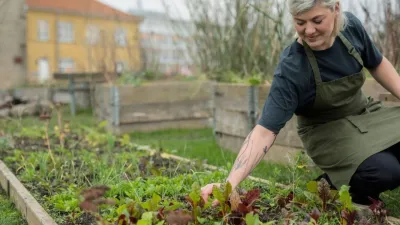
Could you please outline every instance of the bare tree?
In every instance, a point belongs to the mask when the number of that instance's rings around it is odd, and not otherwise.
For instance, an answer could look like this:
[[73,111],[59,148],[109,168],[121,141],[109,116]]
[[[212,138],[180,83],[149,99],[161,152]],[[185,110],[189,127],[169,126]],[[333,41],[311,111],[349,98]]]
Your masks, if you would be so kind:
[[284,1],[274,0],[223,0],[219,1],[201,0],[186,0],[186,6],[190,13],[193,25],[193,34],[192,32],[193,45],[188,46],[190,49],[191,57],[200,68],[201,71],[207,74],[209,78],[219,81],[225,81],[230,82],[234,79],[241,78],[241,79],[255,75],[259,75],[263,79],[271,79],[281,51],[290,41],[293,41],[293,29],[287,26],[284,21],[287,11],[286,5]]
[[399,37],[400,33],[400,0],[380,0],[380,6],[375,13],[371,11],[371,7],[367,6],[366,2],[360,2],[361,7],[366,15],[365,21],[364,21],[366,29],[368,30],[377,46],[393,65],[399,70],[400,68],[400,41]]

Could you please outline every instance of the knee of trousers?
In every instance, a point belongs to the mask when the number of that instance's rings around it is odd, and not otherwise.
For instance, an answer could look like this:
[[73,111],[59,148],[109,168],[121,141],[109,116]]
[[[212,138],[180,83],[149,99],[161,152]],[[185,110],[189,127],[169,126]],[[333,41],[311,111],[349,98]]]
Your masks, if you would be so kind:
[[385,167],[381,167],[370,171],[365,171],[355,174],[352,181],[355,189],[360,189],[374,191],[379,191],[379,192],[383,191],[397,188],[400,184],[400,168],[399,170],[392,168]]
[[400,184],[400,170],[396,171],[392,171],[394,170],[390,171],[381,171],[383,172],[377,177],[378,183],[378,185],[382,185],[382,188],[386,188],[391,189],[397,188]]

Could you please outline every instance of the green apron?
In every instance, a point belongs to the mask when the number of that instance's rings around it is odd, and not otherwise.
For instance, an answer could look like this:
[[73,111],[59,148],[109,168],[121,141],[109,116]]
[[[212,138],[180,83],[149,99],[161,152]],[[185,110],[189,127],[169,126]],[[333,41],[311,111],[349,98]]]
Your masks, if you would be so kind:
[[352,176],[360,164],[368,157],[400,142],[400,107],[385,107],[381,101],[374,101],[371,97],[367,97],[361,89],[366,79],[366,68],[364,67],[362,59],[350,42],[340,33],[339,37],[346,46],[349,52],[363,67],[360,72],[335,80],[327,82],[322,82],[321,76],[318,67],[317,61],[310,47],[303,41],[305,50],[313,71],[316,85],[316,95],[314,104],[309,111],[302,115],[298,115],[298,133],[308,154],[315,164],[326,173],[327,173],[335,187],[339,189],[343,185],[348,185]]

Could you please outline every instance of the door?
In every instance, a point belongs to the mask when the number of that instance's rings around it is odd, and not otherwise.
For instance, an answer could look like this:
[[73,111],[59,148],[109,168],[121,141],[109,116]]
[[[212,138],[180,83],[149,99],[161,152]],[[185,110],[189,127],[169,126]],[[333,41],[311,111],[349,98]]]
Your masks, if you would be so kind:
[[124,72],[125,67],[124,69],[124,63],[122,62],[116,62],[116,72],[119,76],[120,75]]
[[42,82],[43,82],[49,79],[49,64],[47,59],[45,58],[41,58],[39,61],[38,65],[39,69],[39,81]]

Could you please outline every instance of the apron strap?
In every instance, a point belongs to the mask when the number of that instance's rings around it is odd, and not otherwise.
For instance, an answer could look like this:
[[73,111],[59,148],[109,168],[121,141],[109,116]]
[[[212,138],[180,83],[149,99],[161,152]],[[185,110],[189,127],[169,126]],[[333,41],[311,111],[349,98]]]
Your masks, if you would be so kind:
[[307,43],[303,40],[302,39],[303,45],[306,47],[304,48],[310,63],[314,74],[314,77],[316,85],[318,85],[322,83],[322,80],[318,66],[317,60],[311,49]]
[[[316,58],[308,44],[303,40],[302,41],[304,48],[305,46],[305,51],[306,53],[312,68],[314,75],[315,82],[317,85],[322,83],[322,80],[318,66],[318,64]],[[364,67],[364,64],[362,59],[360,55],[354,47],[342,33],[337,34],[341,40],[344,44],[348,50],[348,53],[351,55]]]
[[353,46],[348,40],[342,33],[339,33],[338,35],[341,40],[347,48],[350,55],[351,55],[364,67],[363,61],[360,55]]

